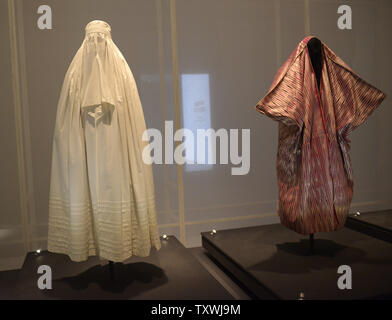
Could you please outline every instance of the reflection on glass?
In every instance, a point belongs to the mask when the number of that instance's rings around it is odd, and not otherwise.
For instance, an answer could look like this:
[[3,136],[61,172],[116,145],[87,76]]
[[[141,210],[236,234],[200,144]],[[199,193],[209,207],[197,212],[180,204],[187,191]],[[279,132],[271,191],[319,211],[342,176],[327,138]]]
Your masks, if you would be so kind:
[[186,160],[185,169],[187,171],[194,171],[207,170],[212,168],[212,164],[208,164],[208,155],[212,153],[210,139],[206,136],[205,149],[205,164],[200,164],[199,158],[196,151],[191,152],[187,152],[191,147],[196,149],[197,145],[196,141],[197,133],[197,129],[202,129],[206,130],[211,128],[210,94],[209,74],[181,74],[183,120],[184,128],[189,129],[193,134],[195,140],[194,143],[185,138],[185,156]]

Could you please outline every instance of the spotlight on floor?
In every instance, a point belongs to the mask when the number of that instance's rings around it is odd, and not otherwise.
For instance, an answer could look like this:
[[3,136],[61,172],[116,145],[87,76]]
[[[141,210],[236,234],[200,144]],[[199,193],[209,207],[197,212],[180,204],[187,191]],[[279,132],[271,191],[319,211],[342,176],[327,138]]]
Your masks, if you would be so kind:
[[352,217],[358,217],[362,214],[358,211],[356,212],[355,212],[348,214]]

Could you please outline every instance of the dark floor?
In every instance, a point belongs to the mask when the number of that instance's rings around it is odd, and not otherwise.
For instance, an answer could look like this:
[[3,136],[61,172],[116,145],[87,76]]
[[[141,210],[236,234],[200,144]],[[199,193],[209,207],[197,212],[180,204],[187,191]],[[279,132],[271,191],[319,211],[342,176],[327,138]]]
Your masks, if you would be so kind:
[[[280,225],[272,225],[219,231],[215,234],[203,233],[203,239],[207,239],[223,258],[221,261],[203,248],[185,248],[173,235],[162,241],[162,249],[158,251],[153,250],[150,256],[146,258],[133,257],[124,262],[114,264],[114,279],[112,279],[109,264],[93,256],[84,262],[73,262],[65,255],[44,252],[28,254],[22,268],[18,270],[0,272],[0,299],[158,299],[171,300],[188,299],[192,300],[207,299],[239,299],[264,298],[271,294],[278,299],[297,299],[302,292],[305,299],[343,299],[392,298],[392,243],[376,237],[370,232],[365,233],[345,228],[336,232],[315,234],[314,251],[311,255],[308,237],[296,233]],[[353,290],[337,290],[337,268],[341,265],[351,266],[353,277]],[[40,276],[36,271],[41,264],[51,266],[53,282],[51,290],[38,290],[37,281]],[[374,225],[391,226],[391,210],[374,214],[363,214],[358,218]],[[251,290],[260,288],[264,290],[256,293]],[[236,270],[231,270],[230,263]]]
[[[227,269],[236,268],[250,277],[250,287],[256,282],[274,293],[277,298],[284,299],[298,299],[302,292],[306,299],[361,299],[366,298],[392,296],[392,244],[346,228],[335,232],[315,234],[314,253],[310,254],[309,239],[278,224],[274,225],[253,227],[219,231],[214,235],[203,233],[203,238],[225,257],[223,266],[234,266]],[[353,286],[351,290],[338,290],[337,282],[339,275],[337,271],[340,265],[349,265],[352,271]],[[242,274],[233,273],[239,278]]]
[[236,281],[229,275],[209,257],[207,251],[202,247],[191,248],[187,249],[194,255],[203,266],[236,300],[250,300],[251,298],[246,290],[241,284]]
[[383,210],[385,211],[371,212],[359,214],[361,215],[360,216],[354,218],[371,224],[372,224],[376,226],[391,230],[389,231],[392,231],[392,210]]
[[[185,249],[175,237],[169,237],[168,241],[163,239],[161,251],[152,251],[150,256],[146,258],[133,257],[123,263],[114,263],[114,281],[110,277],[109,265],[95,257],[91,257],[85,262],[72,262],[66,255],[56,254],[45,251],[39,254],[29,253],[21,270],[0,272],[0,299],[163,299],[167,300],[190,299],[244,299],[248,297],[228,277],[208,260],[201,248]],[[40,290],[37,286],[38,277],[37,270],[39,265],[49,265],[52,270],[53,281],[51,290]]]

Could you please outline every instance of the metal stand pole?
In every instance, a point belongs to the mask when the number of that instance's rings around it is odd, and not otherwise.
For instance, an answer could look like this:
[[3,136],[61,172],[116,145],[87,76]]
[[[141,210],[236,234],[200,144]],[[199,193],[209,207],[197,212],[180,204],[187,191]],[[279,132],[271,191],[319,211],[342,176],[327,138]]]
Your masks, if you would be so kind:
[[111,281],[114,281],[114,266],[113,261],[109,261],[109,269],[110,277]]
[[309,244],[310,254],[313,254],[314,252],[314,234],[310,234],[309,237]]

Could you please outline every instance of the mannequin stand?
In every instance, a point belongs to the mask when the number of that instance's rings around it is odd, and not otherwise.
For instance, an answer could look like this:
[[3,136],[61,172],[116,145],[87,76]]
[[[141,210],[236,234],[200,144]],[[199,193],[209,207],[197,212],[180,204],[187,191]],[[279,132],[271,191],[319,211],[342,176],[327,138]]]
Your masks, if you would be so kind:
[[109,266],[110,280],[113,281],[114,281],[114,265],[113,261],[109,261]]
[[309,237],[309,251],[311,255],[314,253],[314,234],[310,234]]

